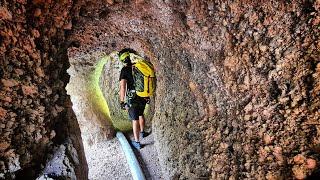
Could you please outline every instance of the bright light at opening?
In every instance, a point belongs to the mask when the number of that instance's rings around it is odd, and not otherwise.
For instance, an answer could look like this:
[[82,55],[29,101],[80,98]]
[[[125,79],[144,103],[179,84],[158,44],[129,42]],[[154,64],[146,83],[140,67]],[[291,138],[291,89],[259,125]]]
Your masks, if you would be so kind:
[[[112,58],[116,56],[115,52],[109,55],[104,57],[96,63],[95,70],[89,75],[88,88],[89,92],[89,96],[93,104],[93,105],[96,109],[96,111],[100,112],[105,118],[107,120],[111,121],[113,126],[117,130],[123,131],[127,131],[132,129],[131,123],[129,120],[125,119],[121,120],[119,119],[115,119],[110,116],[110,112],[107,103],[99,85],[99,80],[102,74],[104,65],[109,61],[114,61],[115,59],[116,58]],[[119,97],[114,97],[117,98]]]

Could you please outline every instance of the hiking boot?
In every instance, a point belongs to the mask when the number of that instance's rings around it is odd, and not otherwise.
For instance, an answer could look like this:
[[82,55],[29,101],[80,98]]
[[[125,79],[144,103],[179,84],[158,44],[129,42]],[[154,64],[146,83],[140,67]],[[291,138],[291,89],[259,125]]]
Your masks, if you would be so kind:
[[150,135],[150,133],[142,131],[141,133],[140,131],[140,135],[143,139],[144,138]]
[[141,145],[140,142],[137,142],[133,140],[132,139],[131,144],[134,148],[138,150],[141,149]]

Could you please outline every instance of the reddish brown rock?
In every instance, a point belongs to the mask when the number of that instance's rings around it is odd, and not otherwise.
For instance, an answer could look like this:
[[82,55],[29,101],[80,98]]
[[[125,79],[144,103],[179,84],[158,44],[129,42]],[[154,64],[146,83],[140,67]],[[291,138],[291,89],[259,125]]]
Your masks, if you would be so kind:
[[45,75],[42,68],[41,67],[37,67],[36,71],[37,75],[41,77],[45,77]]
[[6,110],[1,107],[0,108],[0,119],[4,119],[6,117],[7,111],[8,110]]
[[305,179],[307,176],[307,174],[304,168],[297,166],[296,166],[292,168],[293,173],[295,178],[299,180]]
[[[319,47],[318,14],[320,1],[263,1],[259,2],[229,1],[148,1],[136,4],[137,1],[96,1],[92,3],[80,1],[58,1],[33,0],[27,7],[17,2],[1,8],[0,47],[0,77],[8,81],[1,80],[0,89],[1,99],[0,106],[7,111],[5,116],[15,120],[0,124],[2,128],[11,127],[0,134],[5,139],[5,143],[17,142],[20,146],[9,146],[1,160],[1,172],[12,179],[17,169],[23,175],[34,174],[24,179],[36,179],[34,169],[40,169],[38,159],[45,159],[45,145],[60,147],[54,140],[70,137],[81,161],[80,165],[75,165],[78,178],[86,179],[85,159],[83,154],[79,129],[71,109],[72,105],[65,91],[65,86],[69,80],[65,71],[69,66],[66,47],[75,43],[81,46],[69,48],[70,59],[76,57],[80,61],[74,62],[79,72],[84,68],[93,68],[90,55],[92,51],[107,53],[127,47],[133,48],[146,57],[157,67],[158,87],[154,101],[153,131],[166,179],[220,179],[237,178],[252,179],[277,178],[281,179],[306,178],[318,167],[308,169],[308,156],[318,162],[318,142],[320,131],[318,127],[320,76],[318,52]],[[26,98],[19,86],[32,84],[38,91],[39,95],[29,88],[29,94]],[[35,127],[35,131],[25,122],[30,119]],[[17,133],[14,128],[22,132],[33,131],[30,135]],[[11,97],[12,102],[3,101],[4,96]],[[51,140],[52,129],[59,130]],[[19,165],[19,158],[27,160]],[[54,127],[60,124],[69,125],[61,127]],[[293,158],[298,154],[307,156]],[[315,167],[310,160],[309,167]],[[39,165],[35,168],[26,168],[34,165]],[[69,22],[77,22],[70,26]]]
[[24,95],[29,95],[33,96],[34,94],[38,93],[37,87],[33,86],[28,86],[22,85],[22,91]]
[[294,162],[297,164],[304,164],[304,163],[306,159],[303,155],[299,154],[300,155],[296,155],[294,158]]
[[12,20],[12,15],[10,11],[9,13],[9,10],[7,8],[3,7],[0,6],[0,20]]
[[41,14],[41,9],[37,8],[34,13],[34,15],[35,17],[39,17]]
[[[70,1],[65,1],[53,4],[49,1],[36,0],[29,4],[25,8],[26,0],[18,0],[5,7],[0,6],[0,19],[1,23],[0,32],[0,76],[1,80],[0,85],[0,118],[2,121],[0,125],[2,131],[0,132],[1,142],[1,149],[5,149],[6,153],[1,154],[1,162],[0,179],[4,177],[15,180],[18,169],[24,179],[36,179],[40,172],[41,167],[49,156],[46,151],[61,145],[54,142],[54,133],[49,134],[61,120],[69,126],[58,127],[59,131],[55,137],[59,138],[63,141],[69,140],[68,145],[76,148],[79,163],[73,165],[75,173],[69,175],[65,174],[65,177],[83,179],[87,179],[87,172],[86,161],[84,156],[79,127],[76,123],[72,110],[68,113],[55,118],[49,107],[54,107],[58,104],[67,104],[69,100],[64,88],[68,81],[63,77],[67,75],[65,71],[67,64],[63,63],[67,56],[66,52],[61,44],[65,41],[64,29],[54,27],[54,17],[59,17],[62,13],[64,15],[59,22],[71,22],[71,18],[69,13],[66,14],[61,12],[67,12],[74,6],[78,6]],[[58,52],[64,52],[59,58],[55,57]],[[55,32],[51,34],[47,29],[55,29]],[[52,92],[59,92],[60,96],[56,97]],[[57,106],[59,112],[66,108]],[[20,146],[14,146],[11,142],[14,142]],[[76,10],[72,12],[77,14]],[[19,128],[19,132],[15,130]]]
[[4,152],[10,145],[9,143],[3,142],[5,143],[0,143],[0,152]]
[[316,160],[309,158],[306,160],[306,167],[309,169],[314,169],[315,168],[317,164]]
[[34,29],[32,30],[32,34],[35,38],[39,38],[40,36],[40,34],[38,30],[36,29]]
[[21,69],[15,69],[14,71],[17,73],[15,74],[22,75],[24,74],[24,71]]
[[273,139],[274,138],[269,135],[269,134],[265,134],[263,138],[264,143],[267,145],[271,144]]
[[6,87],[11,87],[19,85],[17,84],[19,83],[15,80],[11,79],[1,79],[2,84]]
[[1,99],[4,101],[7,102],[12,102],[12,98],[10,97],[5,97]]
[[114,3],[114,0],[106,0],[107,3],[111,5],[115,4]]
[[22,4],[26,4],[28,2],[25,0],[17,0],[17,2]]

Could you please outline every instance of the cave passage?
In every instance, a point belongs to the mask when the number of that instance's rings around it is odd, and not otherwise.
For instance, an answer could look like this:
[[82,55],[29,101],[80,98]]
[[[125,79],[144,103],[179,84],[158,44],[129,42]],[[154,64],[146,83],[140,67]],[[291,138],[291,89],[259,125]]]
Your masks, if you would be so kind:
[[[73,105],[72,107],[76,115],[80,128],[84,145],[91,145],[96,142],[112,137],[115,130],[126,131],[131,130],[131,125],[129,121],[111,118],[115,113],[111,111],[103,94],[103,88],[107,88],[104,84],[101,87],[99,84],[104,67],[110,67],[105,65],[108,64],[115,58],[111,58],[112,54],[108,55],[93,55],[89,57],[86,64],[73,64],[72,62],[70,67],[67,71],[70,76],[70,81],[66,87],[67,91],[71,98]],[[70,62],[79,61],[84,57],[80,57],[77,59],[70,58]],[[116,98],[116,93],[114,93],[114,98]]]
[[[132,131],[132,125],[128,117],[127,111],[122,110],[119,105],[119,79],[120,69],[124,66],[118,59],[117,52],[113,52],[108,55],[102,54],[98,55],[93,53],[83,64],[74,64],[73,61],[81,61],[79,57],[76,59],[70,58],[71,66],[68,71],[71,77],[66,89],[71,98],[73,105],[73,109],[76,115],[80,128],[84,146],[85,154],[88,163],[89,171],[89,178],[94,179],[103,177],[118,178],[131,178],[130,172],[126,163],[125,157],[119,143],[112,135],[114,131],[120,131],[128,133]],[[151,157],[144,154],[156,154],[153,144],[153,135],[146,140],[145,152],[140,155],[140,161],[145,157]],[[147,118],[146,127],[150,129],[152,111],[148,104],[145,109],[145,114]],[[120,176],[115,172],[108,172],[116,167],[118,172],[124,175]],[[101,168],[96,166],[104,166],[105,170],[100,172]],[[145,166],[145,162],[140,162]],[[154,160],[158,159],[153,157]]]
[[101,77],[103,74],[104,67],[110,67],[105,65],[114,61],[113,54],[105,55],[93,55],[89,57],[85,64],[74,64],[73,61],[80,61],[81,57],[76,59],[70,58],[71,66],[67,71],[70,76],[70,80],[66,88],[73,104],[72,107],[76,115],[79,125],[83,142],[85,154],[89,169],[89,178],[92,179],[119,177],[119,174],[110,170],[117,168],[118,173],[122,173],[121,178],[130,178],[131,176],[127,166],[125,158],[123,154],[119,143],[116,139],[112,139],[115,131],[127,131],[131,129],[131,124],[128,120],[111,118],[114,112],[110,111],[108,104],[103,94],[103,88],[108,88],[100,85],[101,83]]
[[[105,65],[107,61],[111,61],[113,60],[110,55],[109,55],[102,58],[101,59],[95,66],[95,70],[91,73],[89,74],[89,78],[88,85],[87,83],[89,93],[89,97],[93,105],[96,109],[96,111],[97,111],[101,112],[107,121],[111,121],[113,126],[114,127],[116,131],[127,131],[131,129],[131,123],[122,119],[116,119],[112,118],[110,112],[108,105],[104,96],[101,89],[104,88],[108,88],[106,87],[100,87],[99,84],[99,80],[102,74],[104,65]],[[112,111],[111,113],[114,114]]]
[[[59,155],[61,179],[88,179],[88,163],[90,168],[90,179],[99,179],[93,171],[113,175],[103,179],[114,179],[118,173],[126,174],[120,150],[114,138],[116,130],[130,130],[131,124],[125,112],[119,109],[118,92],[120,64],[113,52],[130,46],[155,65],[158,80],[156,94],[150,105],[148,123],[152,122],[152,139],[149,144],[154,143],[159,157],[164,179],[320,179],[320,60],[319,56],[320,42],[320,1],[220,1],[134,0],[61,1],[19,0],[11,1],[3,0],[0,5],[0,179],[13,179],[18,176],[26,178],[36,176],[42,167],[52,167],[47,161]],[[141,152],[153,146],[146,145]],[[103,172],[113,168],[113,172]],[[108,162],[99,162],[109,158]],[[90,153],[92,158],[85,157]],[[130,179],[125,176],[120,179]]]

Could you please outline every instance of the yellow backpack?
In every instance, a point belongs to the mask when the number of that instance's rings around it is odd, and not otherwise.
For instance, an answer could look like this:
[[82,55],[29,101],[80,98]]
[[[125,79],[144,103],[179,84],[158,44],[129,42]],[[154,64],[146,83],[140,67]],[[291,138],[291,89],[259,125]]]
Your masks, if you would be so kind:
[[155,91],[156,85],[156,78],[154,68],[152,64],[136,54],[130,53],[130,57],[131,61],[133,64],[133,68],[132,72],[134,81],[134,85],[135,89],[137,95],[141,97],[149,97],[153,95]]

